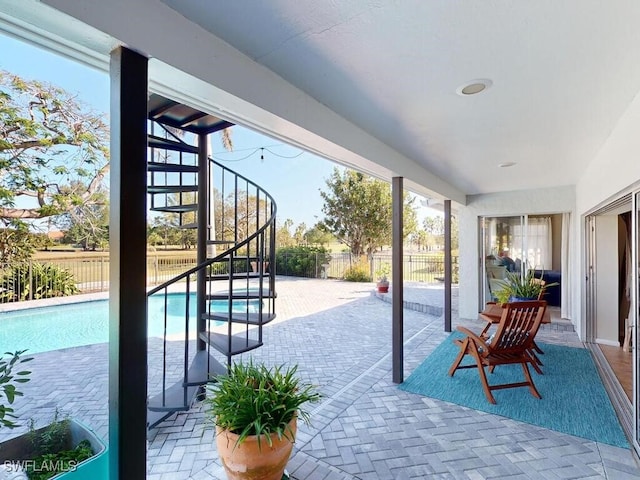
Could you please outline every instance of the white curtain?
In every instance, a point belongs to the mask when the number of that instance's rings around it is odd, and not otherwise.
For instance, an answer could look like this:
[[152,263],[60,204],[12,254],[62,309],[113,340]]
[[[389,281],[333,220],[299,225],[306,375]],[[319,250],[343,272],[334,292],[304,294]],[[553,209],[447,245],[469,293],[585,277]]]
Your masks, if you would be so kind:
[[516,245],[523,245],[526,252],[524,256],[526,262],[527,268],[543,270],[552,270],[552,231],[551,216],[547,217],[528,217],[527,222],[526,235],[523,235],[523,229],[518,227],[514,228],[513,243]]
[[526,242],[527,254],[527,259],[530,266],[536,269],[547,270],[552,270],[552,232],[551,217],[529,217],[528,222]]

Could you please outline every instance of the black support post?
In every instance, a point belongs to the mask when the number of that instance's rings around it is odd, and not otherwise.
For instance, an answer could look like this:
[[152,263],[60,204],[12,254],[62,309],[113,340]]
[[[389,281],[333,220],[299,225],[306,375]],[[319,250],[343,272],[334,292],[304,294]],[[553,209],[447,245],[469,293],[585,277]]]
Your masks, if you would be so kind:
[[451,200],[445,200],[444,205],[444,269],[445,288],[444,297],[444,328],[445,332],[451,332],[452,328],[451,310],[452,304],[451,298],[452,280],[452,266],[451,243]]
[[[198,185],[197,200],[198,204],[197,217],[197,265],[203,263],[207,257],[207,244],[209,224],[209,217],[208,213],[209,203],[209,189],[208,174],[209,170],[208,159],[208,134],[201,133],[198,137]],[[203,332],[206,328],[206,320],[202,317],[206,310],[206,269],[201,269],[197,274],[197,324],[198,332]],[[197,349],[201,351],[206,349],[206,344],[198,335]]]
[[398,384],[403,382],[403,177],[392,177],[392,213],[392,381]]
[[147,350],[146,246],[147,122],[147,59],[139,54],[120,46],[111,53],[110,76],[111,84],[110,220],[109,357],[109,427],[110,479],[142,480],[146,478]]

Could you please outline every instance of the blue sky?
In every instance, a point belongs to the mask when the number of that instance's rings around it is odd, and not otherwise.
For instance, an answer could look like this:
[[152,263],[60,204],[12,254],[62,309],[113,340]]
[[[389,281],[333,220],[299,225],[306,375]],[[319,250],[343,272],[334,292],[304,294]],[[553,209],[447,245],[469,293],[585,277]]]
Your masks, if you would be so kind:
[[[233,152],[227,152],[213,139],[213,150],[215,159],[259,184],[276,198],[279,223],[290,217],[296,225],[303,222],[310,227],[323,217],[321,210],[323,204],[319,191],[326,188],[325,182],[336,164],[240,126],[232,128]],[[109,113],[109,78],[107,73],[99,71],[15,39],[0,34],[0,68],[29,79],[49,82],[77,95],[80,101],[95,110]]]

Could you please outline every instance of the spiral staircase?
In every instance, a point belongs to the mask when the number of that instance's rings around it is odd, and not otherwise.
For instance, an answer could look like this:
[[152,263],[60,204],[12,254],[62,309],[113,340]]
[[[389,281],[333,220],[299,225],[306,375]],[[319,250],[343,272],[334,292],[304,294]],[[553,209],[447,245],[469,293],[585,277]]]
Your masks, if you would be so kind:
[[276,205],[272,197],[257,184],[211,159],[207,153],[210,135],[233,125],[228,122],[153,93],[149,99],[149,133],[148,190],[151,211],[174,214],[181,229],[197,233],[197,266],[179,274],[148,292],[148,328],[161,326],[163,338],[150,340],[149,355],[149,393],[147,423],[151,429],[175,412],[189,410],[205,384],[218,374],[226,373],[233,356],[258,348],[263,345],[263,326],[275,319],[275,268],[268,267],[275,265],[275,223]]

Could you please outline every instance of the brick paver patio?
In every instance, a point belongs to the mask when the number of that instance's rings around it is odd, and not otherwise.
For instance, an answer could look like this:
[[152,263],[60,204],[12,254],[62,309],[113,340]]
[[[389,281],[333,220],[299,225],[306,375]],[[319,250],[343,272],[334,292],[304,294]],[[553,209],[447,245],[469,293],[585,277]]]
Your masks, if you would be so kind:
[[[278,318],[264,330],[264,347],[245,355],[270,364],[298,363],[301,376],[318,385],[325,398],[318,404],[311,406],[312,426],[301,425],[293,456],[287,468],[296,480],[369,479],[570,479],[640,479],[640,471],[630,450],[617,448],[399,390],[391,381],[391,305],[371,295],[374,285],[325,280],[284,278],[278,279]],[[34,372],[17,409],[23,418],[49,419],[56,408],[84,421],[106,438],[108,427],[107,396],[107,345],[102,344],[37,354],[31,365]],[[208,428],[200,404],[189,412],[176,415],[149,432],[148,475],[149,480],[190,479],[225,479],[217,456],[212,428]],[[405,378],[448,334],[443,331],[443,317],[405,309]],[[415,285],[406,289],[405,299],[418,304],[442,302],[442,286]],[[539,332],[540,341],[582,346],[574,332],[548,327]],[[150,349],[151,361],[156,354],[152,340]],[[1,430],[0,439],[9,436],[7,429]],[[457,320],[454,307],[454,324],[470,322]]]

